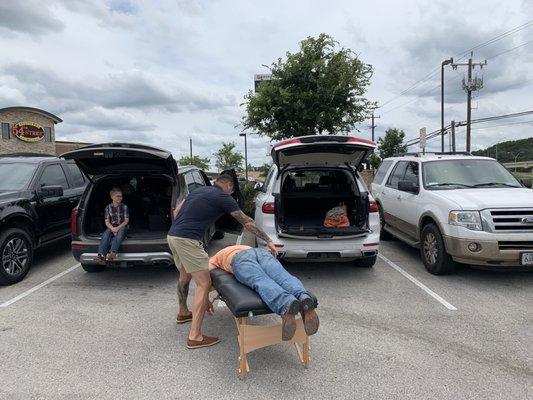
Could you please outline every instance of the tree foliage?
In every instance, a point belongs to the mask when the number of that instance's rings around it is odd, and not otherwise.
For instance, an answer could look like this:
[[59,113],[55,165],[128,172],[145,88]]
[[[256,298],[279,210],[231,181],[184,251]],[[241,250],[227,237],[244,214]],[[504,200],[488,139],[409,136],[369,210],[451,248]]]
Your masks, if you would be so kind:
[[332,134],[351,131],[357,122],[364,120],[368,114],[377,105],[365,99],[364,95],[369,84],[373,69],[371,65],[363,63],[353,51],[342,47],[329,35],[322,33],[317,38],[309,37],[300,43],[300,50],[294,54],[287,51],[285,62],[280,58],[271,65],[272,80],[260,82],[257,94],[251,91],[245,96],[246,113],[242,120],[245,129],[251,129],[274,140],[278,140],[297,136],[328,133]]
[[210,159],[208,158],[204,158],[196,155],[191,158],[190,156],[184,156],[179,159],[178,164],[181,165],[193,165],[203,170],[209,170],[210,163]]
[[372,153],[368,158],[368,162],[369,162],[373,169],[377,169],[381,163],[382,159],[375,153]]
[[379,155],[381,159],[383,159],[394,156],[396,154],[401,154],[407,152],[407,146],[403,144],[405,134],[403,130],[399,130],[394,128],[391,128],[386,130],[384,137],[380,137],[378,140]]
[[214,154],[216,161],[215,165],[219,171],[227,170],[232,168],[239,172],[243,170],[243,164],[244,156],[239,152],[235,150],[236,145],[233,141],[228,143],[223,143],[221,148]]
[[485,156],[496,158],[496,153],[498,161],[505,163],[506,162],[514,162],[516,157],[516,161],[529,161],[533,160],[533,137],[530,138],[503,142],[493,145],[486,149],[472,152],[474,155]]
[[264,164],[258,167],[257,169],[260,173],[260,177],[266,178],[267,175],[272,165],[272,163],[264,163]]

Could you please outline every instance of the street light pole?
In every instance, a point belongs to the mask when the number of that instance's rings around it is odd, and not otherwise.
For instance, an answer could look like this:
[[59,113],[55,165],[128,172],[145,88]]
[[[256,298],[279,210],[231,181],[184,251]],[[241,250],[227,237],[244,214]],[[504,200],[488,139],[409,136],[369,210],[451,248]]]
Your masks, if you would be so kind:
[[244,131],[243,133],[240,133],[239,136],[244,137],[245,145],[245,174],[246,182],[248,182],[248,171],[247,152],[247,135]]
[[445,60],[441,63],[441,152],[444,152],[444,66],[453,63],[453,56],[452,58]]

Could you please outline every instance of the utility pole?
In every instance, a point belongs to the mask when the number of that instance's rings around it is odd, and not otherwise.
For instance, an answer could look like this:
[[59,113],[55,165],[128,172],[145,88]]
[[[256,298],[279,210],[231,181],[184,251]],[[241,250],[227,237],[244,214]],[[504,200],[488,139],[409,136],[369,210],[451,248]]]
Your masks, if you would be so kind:
[[371,130],[372,128],[372,141],[375,142],[375,127],[376,127],[375,123],[375,119],[379,119],[380,117],[381,116],[376,116],[374,115],[374,111],[372,111],[371,119],[372,121]]
[[466,151],[470,153],[471,145],[471,96],[472,92],[481,89],[483,86],[483,78],[477,78],[477,76],[472,79],[472,72],[475,67],[479,65],[480,69],[487,65],[487,60],[477,63],[473,63],[472,59],[473,55],[473,52],[471,52],[468,62],[463,64],[453,63],[452,66],[455,70],[459,66],[468,66],[468,80],[463,79],[463,88],[467,93],[467,112],[466,135]]
[[240,133],[239,136],[244,137],[245,145],[245,174],[246,182],[248,182],[248,171],[247,152],[247,135],[244,131],[243,133]]
[[452,58],[445,60],[441,63],[441,152],[444,152],[444,131],[445,133],[444,126],[444,66],[453,63],[453,56]]
[[192,147],[192,138],[189,139],[190,145],[190,157],[192,163],[193,154]]
[[452,152],[455,153],[456,151],[455,133],[455,121],[451,121],[451,134],[452,148]]

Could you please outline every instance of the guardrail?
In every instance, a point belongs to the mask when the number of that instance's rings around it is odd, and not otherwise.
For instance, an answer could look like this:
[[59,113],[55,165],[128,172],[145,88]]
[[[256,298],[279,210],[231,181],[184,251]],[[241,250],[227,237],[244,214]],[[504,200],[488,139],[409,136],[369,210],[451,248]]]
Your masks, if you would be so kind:
[[503,165],[507,168],[520,168],[529,169],[533,170],[533,161],[519,161],[517,162],[513,162],[503,163]]

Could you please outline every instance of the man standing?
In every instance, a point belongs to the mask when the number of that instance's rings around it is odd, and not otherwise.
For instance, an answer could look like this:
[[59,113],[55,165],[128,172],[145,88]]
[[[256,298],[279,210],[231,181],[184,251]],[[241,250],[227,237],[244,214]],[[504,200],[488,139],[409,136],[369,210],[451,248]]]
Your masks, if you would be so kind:
[[[247,230],[268,243],[268,247],[273,255],[277,255],[277,251],[269,236],[256,226],[254,220],[243,213],[236,202],[231,196],[233,192],[233,177],[221,174],[214,185],[196,189],[190,195],[175,207],[174,214],[174,220],[168,234],[167,239],[174,258],[175,264],[180,270],[178,285],[179,310],[177,319],[177,323],[192,321],[186,347],[192,349],[210,346],[220,343],[218,338],[202,335],[201,328],[204,315],[209,308],[208,294],[211,287],[211,281],[209,271],[209,257],[204,248],[202,241],[206,230],[224,214],[228,213],[244,226]],[[192,305],[192,314],[188,309],[186,303],[191,277],[197,286]]]

